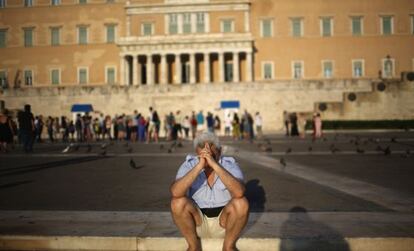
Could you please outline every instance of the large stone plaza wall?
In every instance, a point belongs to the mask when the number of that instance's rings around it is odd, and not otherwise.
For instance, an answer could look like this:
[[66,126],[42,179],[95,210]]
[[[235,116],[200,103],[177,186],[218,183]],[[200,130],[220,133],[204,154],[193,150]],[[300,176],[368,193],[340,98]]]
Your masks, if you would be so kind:
[[[281,130],[282,126],[282,114],[283,110],[310,113],[318,110],[318,106],[322,101],[327,104],[328,109],[321,113],[324,119],[352,120],[414,119],[414,83],[403,83],[396,81],[386,84],[386,90],[381,92],[376,89],[376,83],[370,80],[348,80],[310,81],[282,81],[269,83],[209,84],[183,85],[124,86],[94,86],[58,87],[24,88],[4,90],[0,98],[4,100],[8,109],[20,109],[27,103],[31,104],[34,114],[73,117],[70,111],[73,104],[81,104],[88,103],[92,104],[95,110],[112,116],[116,114],[131,114],[135,110],[147,114],[149,105],[154,107],[162,117],[171,111],[181,110],[185,114],[189,114],[193,111],[203,110],[205,114],[209,111],[219,115],[223,119],[224,113],[220,108],[220,101],[236,100],[240,101],[240,113],[246,109],[252,113],[260,111],[264,120],[264,130],[269,131]],[[354,102],[348,101],[347,96],[351,91],[355,93],[357,98]]]

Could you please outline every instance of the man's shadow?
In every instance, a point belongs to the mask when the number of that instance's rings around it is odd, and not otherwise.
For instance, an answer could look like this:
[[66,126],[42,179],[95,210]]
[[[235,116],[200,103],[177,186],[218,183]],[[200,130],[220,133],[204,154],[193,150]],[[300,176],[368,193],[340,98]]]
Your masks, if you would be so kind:
[[248,223],[244,231],[245,233],[250,227],[254,226],[257,221],[265,210],[266,196],[264,188],[259,184],[260,180],[256,179],[252,179],[247,182],[245,186],[246,187],[245,196],[249,203],[249,210],[251,214],[250,214]]
[[321,251],[329,251],[333,250],[338,251],[349,251],[350,249],[348,244],[344,238],[340,233],[328,226],[320,222],[317,222],[310,218],[305,208],[297,206],[290,209],[289,218],[281,227],[280,236],[281,240],[280,245],[280,251],[312,251],[316,250]]

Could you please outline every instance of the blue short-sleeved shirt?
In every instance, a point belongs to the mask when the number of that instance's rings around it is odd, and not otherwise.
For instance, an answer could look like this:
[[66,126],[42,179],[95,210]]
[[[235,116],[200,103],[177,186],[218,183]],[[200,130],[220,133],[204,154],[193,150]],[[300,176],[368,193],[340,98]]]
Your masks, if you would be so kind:
[[[211,188],[208,184],[207,177],[202,170],[189,189],[188,196],[197,204],[199,208],[212,208],[225,206],[231,199],[230,193],[219,177],[216,174],[215,180]],[[221,157],[218,163],[236,178],[242,181],[244,178],[241,170],[237,163],[233,157]],[[176,176],[176,180],[181,178],[184,176],[193,168],[198,164],[199,160],[197,156],[187,155],[185,162],[181,166],[178,171]]]

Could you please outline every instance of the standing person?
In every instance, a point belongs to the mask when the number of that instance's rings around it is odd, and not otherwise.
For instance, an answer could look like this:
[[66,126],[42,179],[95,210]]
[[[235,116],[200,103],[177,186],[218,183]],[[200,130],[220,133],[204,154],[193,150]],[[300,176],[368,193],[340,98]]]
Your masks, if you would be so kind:
[[104,140],[107,135],[108,137],[109,138],[107,139],[112,140],[111,132],[112,122],[111,118],[108,114],[105,118],[104,123],[104,127],[105,125],[104,129],[105,129],[103,136],[103,138]]
[[92,117],[88,114],[90,113],[86,113],[83,117],[84,125],[84,135],[86,142],[90,142],[92,139]]
[[244,195],[245,190],[243,174],[235,159],[231,157],[222,156],[220,143],[218,139],[213,133],[206,132],[197,136],[194,142],[194,146],[196,155],[188,155],[178,171],[175,180],[170,189],[172,195],[171,206],[172,218],[184,237],[188,245],[188,250],[195,251],[201,250],[201,243],[200,238],[224,238],[222,249],[224,251],[232,251],[236,250],[236,242],[247,222],[249,211],[249,204]]
[[99,121],[100,132],[99,139],[104,139],[104,136],[106,132],[105,119],[105,117],[103,113],[100,113],[100,115],[98,119]]
[[35,127],[34,126],[34,117],[32,113],[31,112],[31,106],[27,104],[27,105],[24,106],[24,111],[19,113],[18,117],[19,127],[19,132],[21,135],[24,147],[24,152],[28,153],[33,151],[34,131]]
[[71,142],[74,142],[74,136],[76,129],[75,130],[75,125],[73,121],[74,120],[71,120],[68,127],[70,135],[71,135]]
[[144,117],[140,114],[139,113],[138,128],[138,138],[139,142],[145,142],[146,138],[146,128],[147,122]]
[[295,136],[299,136],[297,120],[298,120],[296,112],[290,114],[290,123],[291,131],[290,136],[294,137]]
[[8,144],[12,144],[13,142],[13,127],[11,121],[12,120],[8,117],[8,113],[5,109],[5,111],[0,111],[0,151],[7,152],[8,152]]
[[304,139],[306,135],[306,114],[304,113],[299,113],[298,119],[298,123],[299,131],[300,138]]
[[49,140],[52,144],[54,141],[54,119],[50,116],[49,116],[46,122],[46,125],[49,138]]
[[147,133],[147,143],[149,143],[153,137],[156,132],[154,131],[156,130],[155,126],[154,116],[155,112],[152,107],[149,107],[149,114],[147,118],[147,126],[148,124]]
[[247,113],[247,118],[249,126],[249,130],[248,132],[250,141],[251,141],[255,138],[254,133],[254,120],[251,114],[249,113]]
[[263,134],[262,133],[262,128],[263,122],[262,117],[259,112],[256,112],[255,119],[255,124],[256,128],[257,136],[259,139],[262,138]]
[[35,122],[35,140],[40,143],[41,141],[42,143],[42,136],[44,124],[43,120],[43,116],[41,115],[40,115],[36,117]]
[[82,142],[84,140],[83,131],[83,121],[81,117],[81,114],[77,114],[75,122],[76,138],[78,142]]
[[124,117],[123,115],[122,115],[118,117],[116,122],[117,128],[117,138],[120,142],[121,141],[125,140],[126,133],[126,129]]
[[114,132],[114,138],[117,142],[119,134],[118,125],[118,121],[119,117],[116,113],[112,121],[112,125],[114,129],[113,128]]
[[237,113],[234,113],[234,115],[232,123],[232,130],[233,128],[232,132],[233,138],[235,140],[239,140],[240,138],[240,121],[238,116]]
[[100,133],[101,128],[100,123],[98,118],[95,118],[92,125],[95,136],[95,140],[98,141],[100,140],[100,136],[101,132]]
[[137,138],[138,126],[138,111],[136,110],[135,109],[131,118],[131,142],[135,142]]
[[59,118],[57,117],[56,116],[53,120],[53,127],[54,139],[56,139],[60,138],[61,128],[59,121]]
[[[154,125],[154,129],[153,138],[156,143],[157,143],[159,139],[159,135],[161,123],[161,121],[157,112],[158,111],[154,111],[152,120],[153,120]],[[150,136],[149,134],[148,137]]]
[[65,116],[62,116],[61,119],[61,125],[62,141],[64,142],[68,142],[69,134],[69,130],[67,120]]
[[170,131],[169,116],[167,113],[164,117],[163,122],[163,126],[165,137],[167,141],[170,139]]
[[197,130],[198,132],[202,132],[204,129],[204,117],[203,112],[201,109],[200,112],[196,115],[197,123]]
[[289,136],[290,135],[289,130],[290,132],[289,128],[290,130],[289,126],[290,122],[290,116],[288,112],[286,111],[284,111],[283,114],[284,125],[286,132],[286,136]]
[[231,115],[229,112],[226,117],[224,119],[224,124],[225,128],[224,132],[225,136],[231,136],[232,120]]
[[315,117],[314,118],[314,138],[321,138],[322,136],[322,120],[320,114],[321,113],[317,113]]
[[214,119],[212,113],[208,112],[206,119],[207,123],[208,132],[214,133]]
[[219,135],[220,134],[221,126],[221,121],[218,115],[217,114],[214,118],[214,130],[216,135]]
[[182,127],[182,122],[183,118],[181,114],[181,112],[179,109],[176,113],[175,120],[175,127],[177,131],[177,135],[179,139],[182,138],[183,138]]
[[248,114],[246,110],[245,111],[244,115],[243,113],[242,122],[242,137],[245,139],[250,139],[250,124]]
[[192,139],[194,140],[197,133],[197,125],[198,125],[195,113],[193,110],[190,122],[191,123],[191,127]]
[[191,119],[187,116],[185,116],[182,124],[183,130],[184,128],[185,138],[188,139],[189,137],[189,133],[191,125],[190,120]]

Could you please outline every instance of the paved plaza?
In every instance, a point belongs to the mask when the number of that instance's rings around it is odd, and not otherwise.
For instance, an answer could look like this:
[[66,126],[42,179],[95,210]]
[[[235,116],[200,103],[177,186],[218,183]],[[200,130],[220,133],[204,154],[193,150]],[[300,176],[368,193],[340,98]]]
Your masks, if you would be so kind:
[[[238,141],[222,137],[221,141],[226,155],[234,156],[244,172],[247,189],[246,193],[252,213],[244,236],[253,238],[327,236],[342,237],[414,237],[414,231],[414,140],[414,132],[331,132],[320,140],[289,138],[282,135],[267,135],[263,138],[252,142]],[[19,147],[6,154],[0,155],[0,235],[79,235],[180,237],[179,233],[172,223],[169,213],[169,187],[174,179],[177,170],[187,154],[193,152],[192,141],[184,140],[181,145],[163,141],[152,144],[116,142],[93,142],[90,147],[86,144],[74,146],[66,153],[61,153],[68,145],[61,143],[48,143],[36,144],[34,154],[24,154]],[[293,223],[291,217],[298,209],[310,216],[312,222],[301,219],[302,224],[313,226],[311,232]],[[101,228],[102,222],[109,223],[107,228]],[[141,222],[152,221],[143,228]]]

